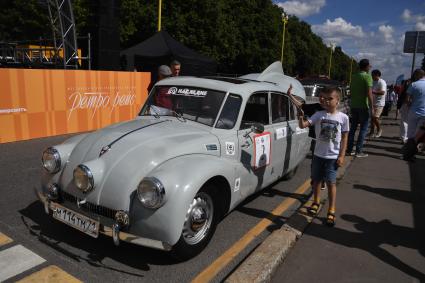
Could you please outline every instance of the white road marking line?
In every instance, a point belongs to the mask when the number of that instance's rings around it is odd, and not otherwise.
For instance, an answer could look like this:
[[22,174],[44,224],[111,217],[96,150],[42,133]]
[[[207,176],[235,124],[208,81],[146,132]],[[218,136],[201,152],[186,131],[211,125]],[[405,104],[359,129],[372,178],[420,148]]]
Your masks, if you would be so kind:
[[17,275],[40,264],[46,261],[44,259],[21,245],[17,245],[0,252],[0,282]]

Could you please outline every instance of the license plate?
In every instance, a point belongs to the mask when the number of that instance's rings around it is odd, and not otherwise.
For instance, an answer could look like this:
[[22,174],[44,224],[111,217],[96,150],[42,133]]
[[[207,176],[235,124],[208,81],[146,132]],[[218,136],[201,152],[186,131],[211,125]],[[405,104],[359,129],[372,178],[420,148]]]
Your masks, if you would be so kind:
[[97,239],[99,232],[99,222],[89,218],[76,212],[57,204],[50,204],[53,211],[53,217],[58,220],[89,235]]

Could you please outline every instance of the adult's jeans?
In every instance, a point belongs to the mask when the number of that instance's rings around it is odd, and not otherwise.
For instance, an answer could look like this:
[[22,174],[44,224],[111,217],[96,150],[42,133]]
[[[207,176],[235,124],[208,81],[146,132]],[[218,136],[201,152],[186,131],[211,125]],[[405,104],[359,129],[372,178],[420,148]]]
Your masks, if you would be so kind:
[[357,130],[358,124],[360,124],[360,129],[357,140],[356,145],[356,153],[362,152],[363,148],[363,144],[366,136],[369,123],[370,116],[369,109],[365,108],[351,108],[351,118],[352,116],[348,140],[347,151],[352,152],[354,144],[354,140],[355,134]]

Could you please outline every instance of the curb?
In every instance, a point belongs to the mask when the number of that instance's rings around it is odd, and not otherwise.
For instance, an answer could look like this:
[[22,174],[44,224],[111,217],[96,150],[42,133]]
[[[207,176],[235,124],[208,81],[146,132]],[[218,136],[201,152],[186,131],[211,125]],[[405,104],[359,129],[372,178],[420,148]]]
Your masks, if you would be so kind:
[[[265,241],[260,244],[230,275],[224,282],[229,283],[262,282],[269,282],[272,276],[278,267],[284,260],[291,249],[302,235],[304,231],[315,217],[308,215],[307,209],[312,203],[312,196],[301,208],[297,210],[281,228],[273,232],[267,237]],[[345,174],[346,170],[353,160],[353,157],[347,157],[345,165],[338,171],[337,183],[341,180]],[[318,214],[323,207],[323,203],[328,199],[324,197],[318,210]]]

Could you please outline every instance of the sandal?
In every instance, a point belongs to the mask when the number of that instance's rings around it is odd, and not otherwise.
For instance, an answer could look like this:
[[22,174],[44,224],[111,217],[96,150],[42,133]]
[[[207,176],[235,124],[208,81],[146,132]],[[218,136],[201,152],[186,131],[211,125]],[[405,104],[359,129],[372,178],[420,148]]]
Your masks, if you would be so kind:
[[334,213],[332,212],[328,212],[326,221],[326,225],[332,227],[335,225],[335,221],[336,217]]
[[316,202],[312,202],[314,203],[308,208],[308,212],[312,215],[316,215],[318,211],[320,204]]

